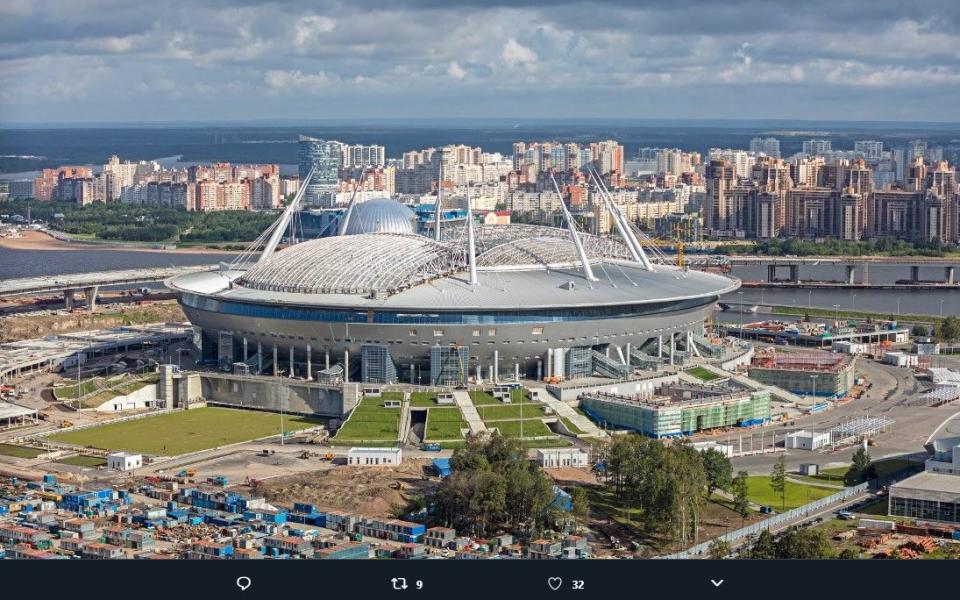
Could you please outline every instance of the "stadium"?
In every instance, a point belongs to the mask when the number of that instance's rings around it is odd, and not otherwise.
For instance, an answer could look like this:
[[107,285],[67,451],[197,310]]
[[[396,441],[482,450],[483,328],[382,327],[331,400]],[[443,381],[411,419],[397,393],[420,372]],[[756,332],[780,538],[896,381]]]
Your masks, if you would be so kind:
[[740,283],[724,276],[655,263],[614,205],[610,208],[622,236],[598,236],[578,232],[565,208],[567,228],[532,225],[452,225],[430,235],[416,234],[410,209],[390,199],[351,203],[341,221],[338,234],[276,248],[296,210],[297,199],[257,243],[260,255],[248,254],[213,271],[185,274],[168,281],[195,328],[204,359],[225,369],[333,381],[451,385],[529,378],[628,377],[635,365],[672,359],[674,353],[692,347],[719,296],[737,288]]

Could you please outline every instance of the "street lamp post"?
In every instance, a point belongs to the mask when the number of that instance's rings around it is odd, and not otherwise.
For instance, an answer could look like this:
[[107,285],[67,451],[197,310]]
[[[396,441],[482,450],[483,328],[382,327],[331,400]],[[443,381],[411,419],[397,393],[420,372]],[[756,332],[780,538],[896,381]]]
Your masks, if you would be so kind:
[[856,294],[855,292],[852,296],[852,310],[855,311],[856,309],[855,303],[856,299]]

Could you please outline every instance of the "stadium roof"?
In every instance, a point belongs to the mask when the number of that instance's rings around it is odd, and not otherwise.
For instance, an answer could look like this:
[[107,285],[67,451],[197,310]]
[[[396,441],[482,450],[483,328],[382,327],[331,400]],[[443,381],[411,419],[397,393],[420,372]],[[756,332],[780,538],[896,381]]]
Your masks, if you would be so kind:
[[414,222],[417,215],[407,207],[389,198],[379,198],[357,203],[352,210],[345,234],[352,235],[367,233],[382,233],[415,234]]

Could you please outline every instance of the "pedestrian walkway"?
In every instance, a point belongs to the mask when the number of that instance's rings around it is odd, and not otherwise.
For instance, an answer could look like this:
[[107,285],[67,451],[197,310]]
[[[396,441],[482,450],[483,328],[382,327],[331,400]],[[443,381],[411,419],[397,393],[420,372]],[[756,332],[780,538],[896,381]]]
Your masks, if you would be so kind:
[[455,402],[459,409],[464,419],[468,424],[471,434],[478,434],[486,431],[487,429],[484,423],[469,396],[468,392],[463,390],[454,390],[453,394]]
[[575,411],[572,407],[549,394],[545,388],[529,388],[531,393],[536,395],[539,400],[552,409],[555,414],[571,422],[586,435],[593,436],[598,436],[602,434],[601,430],[588,418]]

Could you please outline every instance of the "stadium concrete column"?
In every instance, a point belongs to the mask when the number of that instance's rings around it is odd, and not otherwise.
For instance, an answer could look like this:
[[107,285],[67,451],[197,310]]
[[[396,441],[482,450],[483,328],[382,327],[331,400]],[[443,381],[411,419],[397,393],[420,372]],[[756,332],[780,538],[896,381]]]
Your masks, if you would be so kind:
[[482,364],[478,361],[476,368],[476,376],[475,374],[477,384],[482,384]]
[[496,384],[499,380],[499,369],[498,350],[494,350],[493,369],[493,376],[492,381]]
[[325,349],[325,369],[329,370],[330,366],[330,354],[329,349]]
[[553,377],[553,354],[554,352],[552,348],[547,348],[546,367],[546,377]]
[[410,379],[409,383],[412,385],[416,384],[415,383],[415,365],[412,363],[410,363]]
[[519,370],[519,363],[515,361],[514,377],[515,381],[519,382],[520,381]]
[[245,363],[248,359],[248,341],[246,337],[244,337],[242,341],[243,351],[243,360]]
[[564,359],[565,348],[556,348],[553,353],[554,359],[554,376],[561,378],[565,377],[564,376]]
[[631,343],[627,341],[626,346],[626,364],[629,366],[631,363]]
[[278,349],[276,343],[273,346],[273,367],[272,369],[274,378],[278,375]]
[[344,349],[344,355],[343,359],[344,365],[344,372],[343,379],[344,383],[349,383],[349,351],[346,349]]
[[669,363],[672,367],[674,364],[675,342],[675,332],[671,332],[670,336],[669,355]]
[[262,344],[259,340],[257,343],[258,369],[257,372],[258,375],[262,374],[263,370],[263,363]]
[[96,308],[96,303],[98,294],[99,286],[92,286],[84,289],[84,293],[88,304],[88,308],[89,312],[95,312]]
[[542,359],[538,358],[537,363],[537,381],[542,381],[543,379],[543,363]]
[[290,370],[289,377],[294,379],[295,375],[294,350],[294,347],[292,344],[289,349],[289,360]]
[[312,363],[311,365],[312,357],[312,349],[310,344],[307,344],[307,356],[306,369],[307,367],[306,376],[307,380],[310,381],[312,380]]
[[663,345],[662,334],[658,335],[657,342],[657,359],[662,358],[663,350]]

